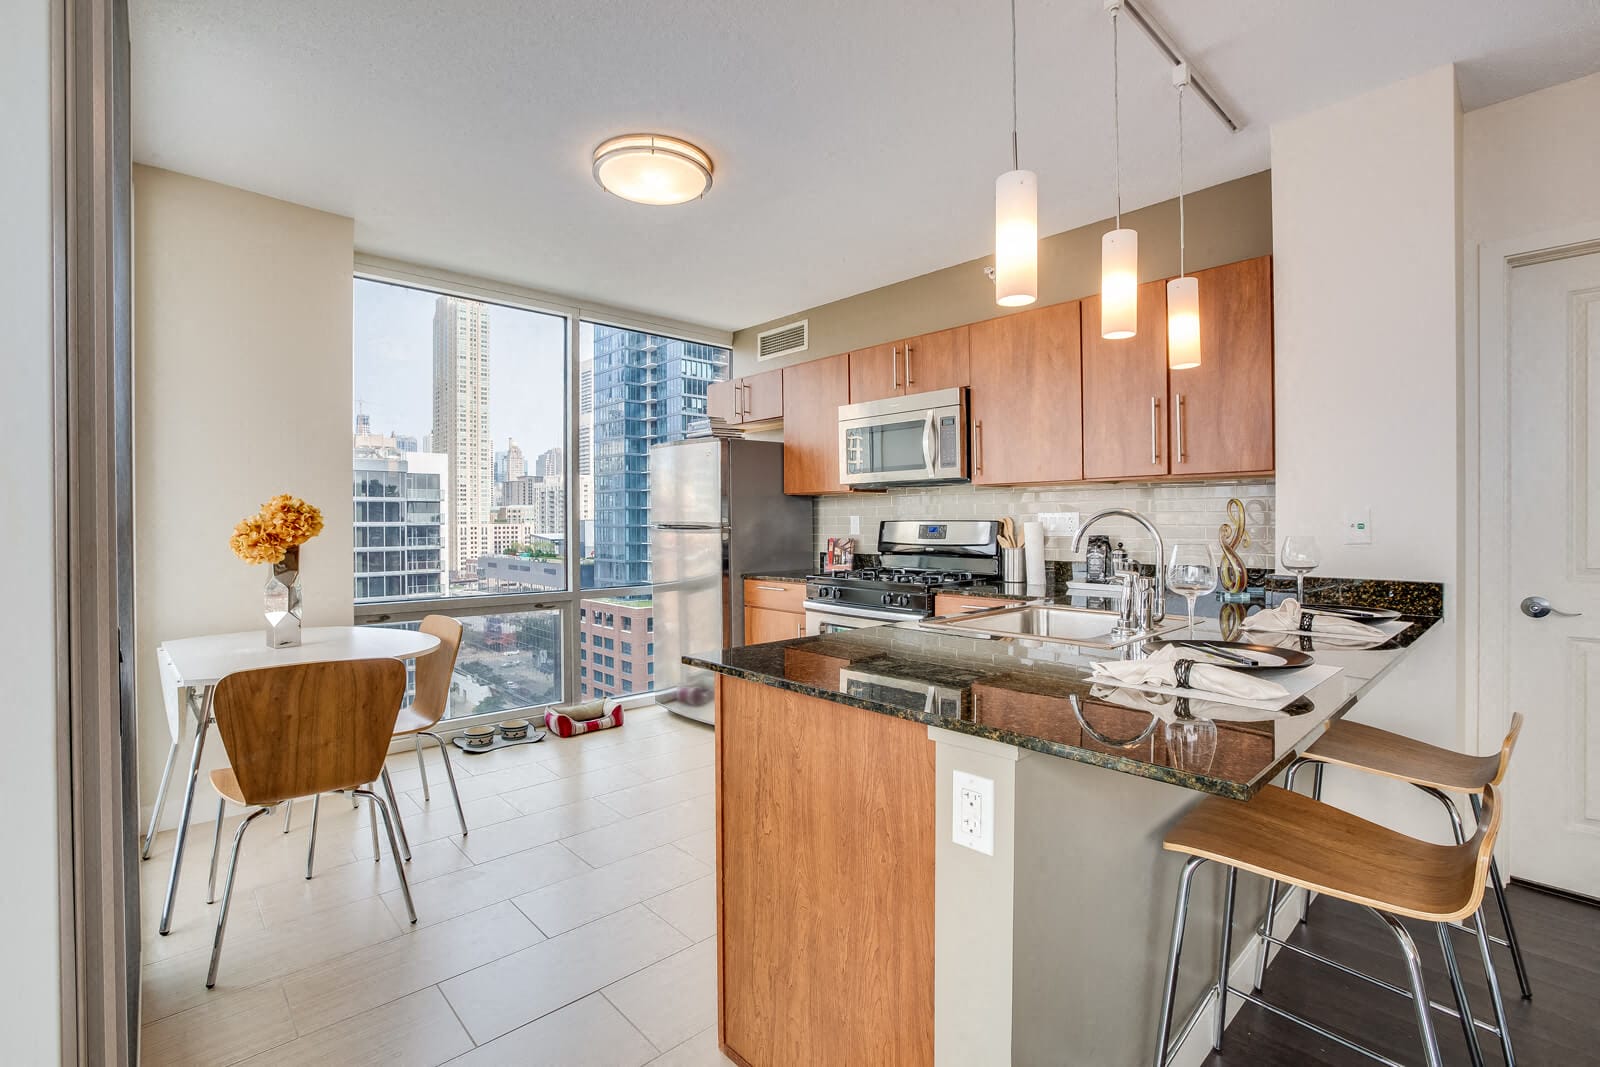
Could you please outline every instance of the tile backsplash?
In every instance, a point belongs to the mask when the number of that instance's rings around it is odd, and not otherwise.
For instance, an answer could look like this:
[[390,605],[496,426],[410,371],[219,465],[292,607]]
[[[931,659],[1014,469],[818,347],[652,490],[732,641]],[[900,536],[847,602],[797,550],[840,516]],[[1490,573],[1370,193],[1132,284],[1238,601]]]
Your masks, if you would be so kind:
[[[897,489],[880,493],[819,497],[815,511],[815,540],[818,553],[825,550],[828,537],[856,536],[858,552],[876,553],[878,524],[886,519],[997,519],[1009,515],[1020,525],[1044,512],[1079,512],[1081,522],[1100,509],[1122,506],[1150,517],[1169,546],[1177,541],[1204,541],[1215,545],[1229,499],[1237,497],[1246,505],[1248,544],[1239,549],[1246,566],[1271,569],[1275,559],[1275,484],[1270,479],[1242,482],[1035,486],[1011,488],[995,488],[966,485]],[[1154,543],[1142,526],[1120,517],[1099,522],[1091,532],[1109,536],[1114,547],[1119,540],[1142,563],[1155,563]],[[1070,537],[1046,537],[1045,554],[1048,560],[1082,559],[1082,553],[1072,554]],[[851,516],[859,516],[861,534],[850,535]]]

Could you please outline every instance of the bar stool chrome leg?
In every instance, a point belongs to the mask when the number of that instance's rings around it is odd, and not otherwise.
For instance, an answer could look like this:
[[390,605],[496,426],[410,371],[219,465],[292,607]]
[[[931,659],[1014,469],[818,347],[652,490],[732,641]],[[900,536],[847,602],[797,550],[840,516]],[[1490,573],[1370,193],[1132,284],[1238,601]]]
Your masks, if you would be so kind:
[[1447,924],[1437,923],[1436,931],[1464,1031],[1470,1057],[1474,1067],[1483,1067],[1484,1061],[1476,1030],[1476,1025]]
[[1153,1063],[1155,1067],[1165,1067],[1168,1055],[1168,1048],[1184,931],[1194,874],[1206,860],[1201,857],[1191,857],[1185,864],[1180,877],[1171,943],[1158,1029],[1158,1036]]
[[1398,918],[1376,909],[1369,909],[1390,927],[1404,955],[1417,1023],[1422,1037],[1428,1067],[1442,1067],[1442,1060],[1431,1018],[1431,1005],[1426,991],[1420,956],[1412,938]]
[[[1523,999],[1531,999],[1532,995],[1521,950],[1505,895],[1504,885],[1496,859],[1491,856],[1490,875],[1507,940],[1513,959]],[[1472,794],[1469,798],[1475,816],[1481,820],[1482,803],[1478,794]]]
[[1225,901],[1221,932],[1217,985],[1218,999],[1213,1032],[1213,1050],[1221,1052],[1223,1043],[1223,1037],[1227,1022],[1227,1006],[1232,927],[1234,919],[1238,869],[1229,866],[1226,880]]

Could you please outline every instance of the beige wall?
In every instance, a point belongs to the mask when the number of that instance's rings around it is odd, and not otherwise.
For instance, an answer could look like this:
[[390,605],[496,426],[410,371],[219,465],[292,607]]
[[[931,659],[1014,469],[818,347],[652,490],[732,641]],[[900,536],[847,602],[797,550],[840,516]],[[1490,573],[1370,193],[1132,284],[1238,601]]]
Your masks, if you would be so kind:
[[52,471],[51,170],[50,5],[42,0],[10,4],[0,53],[0,186],[0,320],[6,324],[0,354],[4,385],[0,392],[0,426],[5,427],[6,447],[0,468],[0,556],[6,561],[5,610],[0,613],[0,642],[6,666],[6,711],[22,749],[0,775],[0,850],[8,869],[0,882],[0,913],[7,917],[3,966],[0,971],[0,1059],[17,1064],[54,1064],[60,1057],[60,1012],[54,678]]
[[[1453,748],[1465,743],[1458,684],[1462,447],[1459,334],[1458,144],[1460,119],[1453,68],[1445,67],[1272,127],[1277,422],[1277,534],[1311,534],[1320,541],[1323,574],[1432,580],[1445,582],[1446,618],[1421,647],[1357,712],[1358,719]],[[1390,783],[1330,773],[1327,798],[1392,824],[1403,820],[1415,832],[1448,839],[1432,801]],[[1343,520],[1350,509],[1371,507],[1372,545],[1345,546]]]
[[[994,287],[980,268],[993,261],[990,255],[734,332],[734,375],[741,375],[1009,313],[994,303]],[[1272,250],[1271,172],[1263,172],[1196,192],[1186,198],[1188,269],[1193,270],[1267,254]],[[1109,219],[1041,239],[1039,251],[1039,306],[1075,299],[1099,291],[1100,236],[1113,226]],[[1178,213],[1176,199],[1124,214],[1123,221],[1139,231],[1141,281],[1178,274]],[[757,364],[753,353],[759,332],[802,318],[809,319],[810,343],[806,353]]]
[[[246,566],[232,555],[227,543],[234,524],[275,493],[292,492],[323,508],[327,528],[302,553],[307,625],[349,623],[352,617],[351,484],[350,471],[353,221],[164,170],[136,166],[134,184],[136,608],[142,804],[151,805],[170,740],[154,659],[154,647],[164,638],[258,628],[266,568]],[[177,781],[167,800],[169,819],[176,812],[182,782]],[[210,799],[196,814],[209,819]]]

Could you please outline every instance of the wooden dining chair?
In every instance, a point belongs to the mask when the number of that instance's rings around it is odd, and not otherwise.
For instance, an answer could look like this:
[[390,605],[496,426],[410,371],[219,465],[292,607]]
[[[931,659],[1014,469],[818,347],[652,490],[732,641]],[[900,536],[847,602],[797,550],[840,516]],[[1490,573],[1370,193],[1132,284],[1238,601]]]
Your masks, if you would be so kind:
[[412,923],[416,916],[388,805],[366,785],[379,779],[406,684],[406,667],[400,660],[383,658],[295,664],[243,671],[223,677],[213,692],[213,714],[231,765],[210,774],[219,798],[207,902],[214,900],[222,821],[227,801],[253,808],[236,830],[215,933],[206,987],[215,985],[242,840],[252,822],[292,798],[344,791],[366,798],[386,826],[404,900]]

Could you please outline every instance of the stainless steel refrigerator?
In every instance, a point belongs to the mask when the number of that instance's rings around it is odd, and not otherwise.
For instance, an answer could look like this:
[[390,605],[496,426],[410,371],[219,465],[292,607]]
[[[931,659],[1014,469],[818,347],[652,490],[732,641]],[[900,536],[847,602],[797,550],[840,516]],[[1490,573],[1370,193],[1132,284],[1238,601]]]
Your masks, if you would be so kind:
[[751,571],[813,570],[813,498],[784,496],[782,443],[707,437],[655,446],[650,452],[651,554],[656,678],[661,702],[674,712],[709,724],[714,721],[712,673],[681,664],[682,655],[715,651],[743,643],[743,574]]

